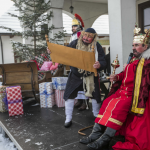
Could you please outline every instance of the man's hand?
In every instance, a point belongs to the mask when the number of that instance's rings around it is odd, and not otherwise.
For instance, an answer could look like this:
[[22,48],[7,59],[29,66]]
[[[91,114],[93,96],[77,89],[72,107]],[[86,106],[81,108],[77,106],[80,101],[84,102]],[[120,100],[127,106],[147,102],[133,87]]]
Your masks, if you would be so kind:
[[47,46],[47,53],[50,54],[51,54],[51,52]]
[[124,71],[127,65],[126,62],[123,66],[123,71]]
[[117,76],[115,75],[110,75],[110,80],[111,82],[116,81],[117,81]]
[[94,65],[92,66],[96,69],[99,69],[101,65],[100,65],[99,61],[96,61]]

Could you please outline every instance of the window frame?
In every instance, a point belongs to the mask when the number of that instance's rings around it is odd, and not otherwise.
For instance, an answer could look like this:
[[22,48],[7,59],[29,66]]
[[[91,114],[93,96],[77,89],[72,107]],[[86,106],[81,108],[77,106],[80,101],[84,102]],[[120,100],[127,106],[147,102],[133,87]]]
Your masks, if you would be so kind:
[[138,5],[138,22],[140,29],[141,27],[141,32],[144,33],[144,9],[149,8],[150,6],[150,1],[149,1],[142,3]]

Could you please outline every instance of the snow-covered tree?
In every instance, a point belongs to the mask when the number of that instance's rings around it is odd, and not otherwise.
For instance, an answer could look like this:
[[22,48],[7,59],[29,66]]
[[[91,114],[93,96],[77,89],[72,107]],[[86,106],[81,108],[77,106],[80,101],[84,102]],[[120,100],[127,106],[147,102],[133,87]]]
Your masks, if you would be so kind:
[[[16,6],[16,11],[17,11],[21,12],[19,16],[14,14],[9,13],[7,13],[13,17],[17,17],[19,20],[23,29],[25,29],[21,32],[19,32],[7,27],[1,26],[0,27],[1,28],[11,31],[13,35],[18,35],[25,39],[30,39],[32,44],[23,44],[19,42],[12,41],[12,44],[15,56],[19,56],[21,59],[22,60],[29,60],[34,56],[36,56],[46,51],[46,47],[45,34],[51,33],[52,30],[55,29],[54,25],[53,25],[50,27],[48,27],[48,22],[50,21],[53,16],[53,12],[51,11],[50,10],[51,7],[50,2],[52,1],[48,0],[47,1],[46,3],[45,0],[12,0],[14,3],[15,8]],[[56,43],[60,42],[65,35],[64,32],[60,32],[56,34],[55,34],[53,39],[50,39],[51,42],[55,42]]]

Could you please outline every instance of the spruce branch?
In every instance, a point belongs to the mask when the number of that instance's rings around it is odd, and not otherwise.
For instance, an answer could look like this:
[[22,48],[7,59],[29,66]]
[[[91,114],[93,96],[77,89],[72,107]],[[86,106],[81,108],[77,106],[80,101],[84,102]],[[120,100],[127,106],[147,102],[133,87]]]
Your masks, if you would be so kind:
[[[46,3],[45,0],[13,0],[15,8],[16,8],[15,11],[19,11],[20,12],[19,15],[8,13],[11,17],[14,17],[18,19],[21,23],[22,28],[24,29],[22,32],[16,31],[13,29],[7,27],[1,26],[0,27],[1,28],[9,31],[12,32],[13,35],[18,35],[25,39],[30,39],[30,43],[32,44],[23,44],[19,42],[11,41],[13,49],[14,54],[15,56],[19,56],[22,60],[30,60],[32,57],[37,56],[46,51],[46,45],[45,34],[51,34],[52,30],[56,29],[54,25],[48,27],[48,24],[52,17],[55,17],[50,9],[51,9],[51,4],[50,6],[51,1],[49,0]],[[65,35],[65,32],[58,32],[58,33],[54,35],[54,38],[50,38],[50,41],[56,43],[63,41],[62,39]]]

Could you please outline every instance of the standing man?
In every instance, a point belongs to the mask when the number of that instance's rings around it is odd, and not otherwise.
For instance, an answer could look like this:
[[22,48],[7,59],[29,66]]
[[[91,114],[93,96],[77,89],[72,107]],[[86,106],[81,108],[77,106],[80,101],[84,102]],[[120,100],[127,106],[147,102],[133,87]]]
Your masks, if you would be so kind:
[[[150,137],[149,133],[150,123],[149,115],[150,111],[149,112],[150,95],[149,97],[150,89],[150,49],[148,49],[149,38],[150,34],[150,30],[146,29],[143,35],[139,33],[140,29],[136,27],[134,30],[134,38],[132,48],[134,56],[128,65],[126,66],[124,71],[119,74],[110,76],[110,81],[120,81],[121,85],[117,91],[111,91],[112,95],[105,99],[101,107],[98,115],[95,121],[95,125],[94,125],[92,133],[86,138],[81,139],[80,142],[87,145],[89,149],[96,150],[100,149],[104,146],[108,145],[110,141],[115,135],[116,131],[120,130],[123,124],[125,124],[126,118],[128,123],[125,125],[127,128],[123,134],[127,137],[125,141],[131,141],[123,144],[119,143],[112,149],[117,150],[126,150],[130,149],[131,150],[136,150],[134,149],[140,150],[149,149],[150,145],[149,143]],[[129,114],[130,111],[133,114]],[[130,117],[127,117],[128,113]]]
[[[95,117],[97,116],[100,108],[101,97],[100,96],[100,88],[99,81],[98,77],[94,77],[94,73],[85,71],[74,67],[70,67],[71,69],[71,71],[69,75],[68,80],[65,91],[64,95],[65,103],[65,110],[66,118],[64,126],[66,127],[70,127],[72,123],[72,116],[74,105],[74,99],[77,97],[78,91],[85,91],[85,96],[90,97],[92,98],[92,102],[93,114]],[[69,47],[75,48],[84,51],[91,51],[92,49],[93,44],[95,48],[95,57],[96,61],[94,65],[93,63],[93,67],[99,71],[104,69],[106,65],[105,56],[104,52],[100,44],[96,41],[97,35],[96,31],[92,28],[89,28],[84,31],[82,31],[80,38],[71,42],[69,45]]]
[[75,14],[75,17],[72,21],[72,34],[70,40],[70,42],[68,43],[70,43],[74,40],[78,39],[80,35],[82,30],[83,30],[84,26],[84,23],[81,17],[77,14]]
[[[84,23],[81,17],[77,14],[75,14],[75,19],[72,20],[72,35],[70,39],[70,40],[69,44],[70,43],[75,40],[78,39],[81,34],[81,30],[82,31],[84,27]],[[79,91],[77,97],[74,99],[78,99],[78,101],[75,105],[74,107],[78,108],[78,110],[86,110],[86,105],[85,98],[87,101],[87,105],[89,101],[88,99],[85,95],[84,91]]]

